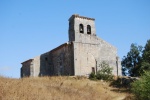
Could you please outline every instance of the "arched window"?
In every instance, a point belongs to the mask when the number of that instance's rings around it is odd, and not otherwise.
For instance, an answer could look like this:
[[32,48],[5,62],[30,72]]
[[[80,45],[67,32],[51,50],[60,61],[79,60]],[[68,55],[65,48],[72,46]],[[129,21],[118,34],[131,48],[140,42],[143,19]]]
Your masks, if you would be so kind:
[[80,23],[79,28],[80,33],[84,33],[84,28],[82,23],[81,25]]
[[89,25],[87,25],[87,34],[91,34],[91,26]]

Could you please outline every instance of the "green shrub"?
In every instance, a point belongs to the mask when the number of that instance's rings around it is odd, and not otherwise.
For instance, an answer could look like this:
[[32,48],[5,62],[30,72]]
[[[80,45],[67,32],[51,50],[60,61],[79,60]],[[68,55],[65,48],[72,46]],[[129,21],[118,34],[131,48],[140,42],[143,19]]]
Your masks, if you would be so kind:
[[147,72],[146,72],[141,76],[139,80],[138,80],[133,83],[132,84],[132,90],[131,88],[132,91],[135,95],[137,99],[142,100],[150,100],[150,71],[149,71]]
[[92,72],[89,77],[91,79],[95,79],[102,80],[100,79],[104,80],[109,81],[113,79],[112,70],[113,69],[108,66],[110,65],[105,62],[102,62],[101,67],[101,68],[96,74]]
[[111,74],[109,74],[101,72],[101,70],[97,72],[96,78],[99,80],[100,80],[103,79],[101,80],[111,81],[113,79],[113,75]]
[[89,76],[90,79],[95,80],[96,80],[96,76],[94,72],[92,72]]

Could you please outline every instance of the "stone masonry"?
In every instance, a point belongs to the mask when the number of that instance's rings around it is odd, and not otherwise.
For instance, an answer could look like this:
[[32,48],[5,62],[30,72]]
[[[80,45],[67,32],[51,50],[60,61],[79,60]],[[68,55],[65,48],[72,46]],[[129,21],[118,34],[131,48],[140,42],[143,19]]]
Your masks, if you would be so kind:
[[74,14],[69,19],[69,28],[68,33],[69,37],[69,41],[57,47],[52,50],[32,59],[30,59],[22,63],[21,72],[21,77],[34,76],[54,76],[58,75],[83,76],[88,76],[91,72],[95,72],[95,73],[101,68],[101,64],[104,60],[106,62],[110,65],[109,66],[113,68],[113,74],[116,75],[122,75],[121,68],[121,63],[117,55],[117,49],[113,46],[100,38],[96,36],[95,22],[95,18],[90,18]]

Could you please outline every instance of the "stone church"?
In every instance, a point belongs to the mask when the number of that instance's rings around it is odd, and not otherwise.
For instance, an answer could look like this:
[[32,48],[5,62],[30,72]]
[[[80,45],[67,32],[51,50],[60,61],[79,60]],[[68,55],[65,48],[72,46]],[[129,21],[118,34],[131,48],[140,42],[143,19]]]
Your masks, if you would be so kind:
[[96,73],[100,68],[103,61],[108,62],[109,66],[113,68],[113,74],[116,75],[122,75],[121,68],[121,64],[119,59],[117,55],[117,48],[116,48],[107,42],[96,36],[95,21],[95,19],[78,15],[79,14],[73,14],[69,19],[69,30],[68,28],[69,41],[51,50],[36,57],[25,61],[20,64],[22,64],[21,71],[21,77],[25,77],[32,76],[34,77],[39,76],[52,76],[61,75],[68,76],[66,75],[75,76],[87,76],[92,72]]

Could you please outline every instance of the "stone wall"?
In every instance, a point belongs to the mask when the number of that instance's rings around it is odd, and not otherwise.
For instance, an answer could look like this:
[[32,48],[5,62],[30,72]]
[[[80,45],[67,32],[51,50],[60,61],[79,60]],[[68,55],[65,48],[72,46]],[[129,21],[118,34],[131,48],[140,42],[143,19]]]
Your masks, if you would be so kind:
[[53,69],[54,69],[53,71],[54,75],[74,75],[74,66],[73,57],[74,59],[73,50],[73,44],[71,43],[67,43],[63,44],[60,48],[58,46],[58,48],[51,51],[52,57]]
[[[36,59],[34,60],[34,64],[37,65],[37,66],[34,66],[36,73],[35,71],[35,76],[46,76],[61,75],[74,75],[73,56],[73,54],[72,43],[67,43],[63,44],[56,48],[48,52],[41,55],[40,54],[40,59]],[[39,68],[38,66],[39,65]]]
[[92,42],[93,43],[75,42],[74,43],[74,55],[75,71],[75,75],[89,75],[92,71],[94,67],[95,72],[100,69],[101,66],[100,66],[103,61],[107,62],[111,68],[112,66],[113,68],[113,74],[116,75],[117,75],[117,65],[116,61],[118,60],[116,60],[117,54],[117,49],[108,43],[101,39],[97,37],[89,36],[88,35],[89,39],[96,38],[97,38],[96,40],[92,39],[94,40],[88,40]]
[[40,70],[40,56],[36,56],[38,57],[33,58],[33,62],[32,60],[33,64],[34,71],[33,74],[34,72],[33,76],[36,77],[34,76],[39,76]]
[[33,76],[33,62],[32,64],[33,59],[30,59],[22,63],[21,73],[21,77],[26,77]]
[[67,43],[63,44],[56,48],[39,56],[34,58],[30,60],[28,60],[22,63],[21,73],[21,77],[30,76],[45,76],[62,75],[74,75],[74,64],[73,60],[74,56],[73,51],[73,45],[70,41],[70,43]]
[[38,56],[34,58],[26,61],[22,63],[21,73],[21,77],[25,77],[32,76],[30,77],[35,76],[39,76],[40,70],[40,56]]

